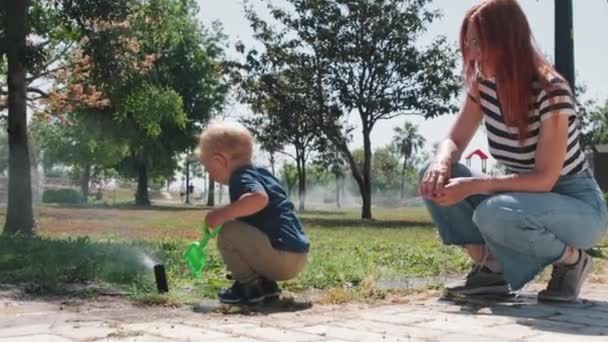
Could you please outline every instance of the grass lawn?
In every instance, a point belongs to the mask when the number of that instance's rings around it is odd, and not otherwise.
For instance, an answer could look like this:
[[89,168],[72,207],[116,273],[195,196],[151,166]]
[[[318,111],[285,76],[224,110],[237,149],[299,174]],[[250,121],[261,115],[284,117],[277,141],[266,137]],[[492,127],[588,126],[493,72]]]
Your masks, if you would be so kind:
[[[181,256],[189,242],[200,238],[200,227],[204,214],[204,210],[178,207],[154,207],[150,209],[117,208],[111,209],[72,208],[47,206],[37,208],[38,237],[34,239],[0,236],[0,284],[20,284],[33,293],[60,293],[70,284],[94,283],[124,290],[137,300],[150,303],[189,302],[205,297],[214,298],[219,288],[229,285],[223,265],[213,242],[208,246],[209,262],[200,279],[192,279]],[[469,267],[467,259],[458,248],[442,246],[425,209],[375,209],[376,220],[365,222],[358,219],[358,211],[326,212],[307,212],[301,215],[312,244],[308,266],[298,278],[281,285],[294,292],[322,290],[324,300],[340,302],[356,299],[368,299],[381,298],[395,286],[411,280],[428,279],[440,280],[443,275],[462,272]],[[171,293],[164,296],[157,296],[152,272],[143,260],[148,258],[166,265]],[[4,213],[0,211],[0,220],[4,221]]]

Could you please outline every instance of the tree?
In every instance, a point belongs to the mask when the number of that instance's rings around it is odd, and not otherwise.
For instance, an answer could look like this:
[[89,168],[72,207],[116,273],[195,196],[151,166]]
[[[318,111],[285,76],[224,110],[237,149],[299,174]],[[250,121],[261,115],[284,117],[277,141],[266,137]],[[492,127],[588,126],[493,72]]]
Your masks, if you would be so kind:
[[588,101],[586,106],[578,106],[579,114],[581,118],[581,135],[580,139],[581,147],[585,150],[592,150],[593,152],[597,152],[596,146],[608,143],[608,101],[602,106],[596,106],[594,102]]
[[204,30],[195,18],[197,9],[193,2],[177,0],[154,0],[130,5],[129,15],[122,21],[93,22],[81,28],[80,45],[75,58],[78,67],[62,73],[55,91],[50,98],[58,112],[89,111],[82,109],[97,108],[96,112],[104,119],[110,121],[114,128],[107,132],[118,140],[127,142],[131,150],[117,168],[123,176],[137,178],[138,184],[135,198],[138,205],[149,205],[148,179],[171,176],[178,166],[179,155],[191,149],[197,141],[193,137],[213,111],[223,102],[226,85],[221,76],[221,42],[224,36],[217,30],[212,32]]
[[[408,114],[417,114],[430,117],[454,111],[456,107],[450,104],[461,85],[455,72],[456,56],[454,49],[447,44],[444,37],[437,38],[428,47],[420,49],[416,41],[426,30],[426,26],[439,17],[439,13],[425,9],[430,0],[405,1],[395,0],[365,0],[357,1],[335,0],[308,1],[304,0],[286,0],[292,8],[285,10],[266,0],[273,18],[281,24],[280,34],[265,34],[272,31],[269,25],[258,17],[251,21],[257,39],[265,44],[267,53],[285,63],[294,63],[307,66],[304,79],[315,94],[317,110],[316,121],[320,130],[337,146],[351,167],[351,171],[359,187],[362,199],[362,218],[372,219],[371,205],[372,183],[371,174],[372,150],[371,133],[377,121]],[[356,112],[361,119],[364,154],[362,170],[357,167],[344,135],[345,128],[338,119],[349,112]]]
[[280,173],[280,179],[283,184],[286,188],[288,197],[291,198],[292,191],[295,184],[298,180],[297,169],[293,164],[285,163],[282,166]]
[[105,133],[106,129],[111,129],[111,127],[103,127],[109,123],[92,115],[72,113],[66,116],[64,121],[56,118],[48,118],[34,117],[31,126],[34,143],[38,148],[42,150],[43,162],[46,165],[62,164],[71,167],[79,183],[85,203],[88,199],[92,179],[96,179],[123,159],[128,151],[126,144]]
[[185,175],[182,179],[185,183],[185,204],[191,204],[190,197],[193,193],[193,191],[190,191],[193,178],[198,177],[203,177],[203,171],[198,160],[196,155],[191,151],[183,157],[182,160],[182,165],[180,165],[180,171]]
[[[0,111],[8,108],[9,162],[9,187],[8,205],[4,233],[34,234],[34,220],[32,206],[29,142],[28,144],[26,112],[28,103],[32,104],[41,99],[48,97],[47,93],[34,86],[32,82],[50,75],[54,70],[54,65],[69,49],[69,45],[64,42],[72,40],[76,27],[76,22],[83,23],[91,19],[102,20],[120,20],[125,14],[125,5],[130,1],[118,0],[83,1],[76,4],[72,1],[47,1],[26,0],[22,1],[3,1],[0,7],[0,69],[6,69],[6,84],[0,78]],[[5,57],[7,62],[7,68],[3,68]],[[70,11],[77,8],[82,11]]]
[[341,208],[341,193],[344,194],[344,179],[346,172],[347,164],[342,155],[333,144],[329,143],[324,146],[320,146],[317,154],[315,157],[314,164],[318,165],[323,169],[328,170],[333,175],[336,188],[336,204],[338,208]]
[[132,136],[128,139],[129,151],[127,158],[123,161],[119,170],[123,174],[138,179],[138,184],[135,199],[137,205],[150,205],[148,189],[148,183],[151,178],[161,177],[165,179],[172,174],[177,167],[177,161],[173,143],[171,137],[173,132],[179,132],[185,128],[187,117],[183,110],[183,104],[180,96],[173,90],[160,88],[145,83],[142,88],[132,91],[115,115],[119,122],[125,122],[128,129]]
[[[323,137],[318,134],[318,130],[312,118],[315,108],[310,105],[314,102],[306,83],[302,81],[301,69],[294,68],[275,72],[278,66],[270,64],[266,66],[263,62],[255,61],[255,53],[250,53],[247,59],[249,63],[248,73],[242,83],[245,95],[243,99],[251,105],[254,115],[243,120],[244,124],[249,127],[265,148],[287,155],[295,161],[298,175],[299,211],[305,210],[306,191],[306,168],[309,157],[317,145],[322,143]],[[278,148],[281,144],[293,146],[294,154]]]
[[380,147],[375,150],[372,157],[372,176],[375,192],[386,194],[398,193],[398,191],[394,191],[399,188],[399,176],[398,178],[399,161],[396,157],[396,154],[392,146],[388,146]]
[[34,231],[34,220],[33,216],[30,167],[27,127],[27,119],[26,115],[27,109],[26,99],[27,95],[26,78],[27,73],[25,56],[27,47],[26,40],[28,33],[28,17],[29,1],[3,1],[0,17],[2,18],[5,36],[2,42],[3,49],[0,53],[6,56],[8,64],[8,72],[7,76],[8,90],[9,175],[8,196],[8,203],[6,221],[4,229],[4,233],[15,233],[20,232],[26,235],[32,235]]
[[426,140],[423,136],[418,133],[418,127],[409,122],[406,121],[402,127],[394,127],[394,133],[393,142],[397,147],[398,152],[403,159],[402,165],[401,176],[400,197],[403,201],[405,194],[405,179],[406,169],[409,167],[408,162],[412,156],[424,147]]

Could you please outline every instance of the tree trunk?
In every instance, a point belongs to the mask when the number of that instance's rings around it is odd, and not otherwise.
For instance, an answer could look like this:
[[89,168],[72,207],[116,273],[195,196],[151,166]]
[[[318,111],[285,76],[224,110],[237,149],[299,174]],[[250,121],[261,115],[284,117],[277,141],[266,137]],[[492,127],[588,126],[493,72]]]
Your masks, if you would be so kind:
[[208,185],[208,191],[207,202],[207,206],[212,207],[215,205],[215,183],[213,179],[209,176]]
[[340,197],[340,175],[337,173],[335,173],[336,180],[336,198],[337,208],[339,209],[341,208]]
[[190,161],[188,157],[186,160],[186,197],[185,204],[190,204]]
[[271,152],[270,155],[271,173],[272,171],[273,176],[276,176],[275,170],[275,166],[276,162],[275,153],[273,152]]
[[362,213],[361,215],[362,219],[372,219],[371,202],[371,195],[372,191],[371,186],[371,177],[372,147],[370,137],[371,129],[363,129],[364,147],[363,175],[363,188],[361,193],[362,197]]
[[218,184],[218,205],[221,205],[223,200],[223,188],[222,184]]
[[8,67],[7,79],[8,83],[8,127],[9,161],[8,204],[4,232],[9,234],[20,233],[26,235],[33,235],[35,226],[32,204],[31,173],[27,131],[26,80],[26,71],[25,62],[27,15],[29,1],[24,0],[20,1],[3,1],[6,11],[5,26]]
[[80,182],[81,180],[81,190],[83,197],[83,202],[86,203],[88,202],[89,193],[90,191],[89,187],[91,175],[91,166],[92,165],[88,164],[83,167]]
[[400,190],[401,188],[400,198],[403,202],[405,195],[405,175],[407,163],[407,155],[404,154],[401,176],[401,185]]
[[[343,155],[346,159],[350,167],[351,173],[357,184],[363,201],[362,210],[362,218],[365,218],[364,215],[365,200],[364,197],[364,182],[361,171],[348,147],[348,146],[344,140],[339,138],[332,140],[338,149]],[[371,211],[369,215],[371,217]]]
[[138,162],[138,183],[136,197],[136,205],[143,206],[150,206],[151,204],[149,198],[148,185],[148,181],[147,168],[145,162],[142,157]]
[[296,151],[296,161],[298,176],[298,194],[299,202],[298,211],[305,211],[306,189],[306,174],[304,152],[302,151]]

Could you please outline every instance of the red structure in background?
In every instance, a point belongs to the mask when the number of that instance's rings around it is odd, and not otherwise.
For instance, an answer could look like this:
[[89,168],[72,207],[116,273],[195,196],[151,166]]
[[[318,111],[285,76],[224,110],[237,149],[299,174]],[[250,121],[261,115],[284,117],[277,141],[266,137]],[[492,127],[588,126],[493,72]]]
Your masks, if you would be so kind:
[[470,153],[465,157],[466,160],[466,164],[469,168],[471,165],[471,160],[473,156],[477,156],[481,159],[482,171],[484,173],[486,173],[487,167],[487,163],[488,155],[481,150],[479,149],[478,149]]

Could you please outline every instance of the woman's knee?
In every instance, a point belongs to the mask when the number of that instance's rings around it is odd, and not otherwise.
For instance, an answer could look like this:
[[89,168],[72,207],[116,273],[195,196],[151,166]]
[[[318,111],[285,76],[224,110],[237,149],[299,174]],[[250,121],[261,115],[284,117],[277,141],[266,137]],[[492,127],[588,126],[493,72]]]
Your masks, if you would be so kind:
[[516,200],[510,194],[501,194],[499,195],[491,196],[480,203],[476,208],[473,214],[473,221],[475,224],[484,235],[496,232],[502,232],[510,226],[516,226],[518,222],[524,218],[516,208]]

